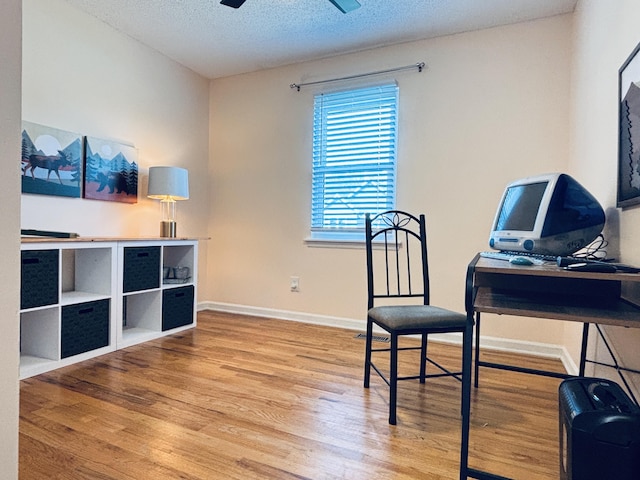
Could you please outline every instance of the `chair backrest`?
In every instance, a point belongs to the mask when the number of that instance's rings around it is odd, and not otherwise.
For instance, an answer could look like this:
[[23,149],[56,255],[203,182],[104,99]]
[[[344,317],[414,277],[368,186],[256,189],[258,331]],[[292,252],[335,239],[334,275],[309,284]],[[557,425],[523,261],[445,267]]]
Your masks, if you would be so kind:
[[[424,214],[417,217],[399,210],[390,210],[372,216],[367,214],[365,220],[366,253],[367,257],[368,307],[372,308],[381,299],[399,299],[416,298],[423,305],[429,305],[429,281],[425,219]],[[409,303],[417,303],[416,299]]]

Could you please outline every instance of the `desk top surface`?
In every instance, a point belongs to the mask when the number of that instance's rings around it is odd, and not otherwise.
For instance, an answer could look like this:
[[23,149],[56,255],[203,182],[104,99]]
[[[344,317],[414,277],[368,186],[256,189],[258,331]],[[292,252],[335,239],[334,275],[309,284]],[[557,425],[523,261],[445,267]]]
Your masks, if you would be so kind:
[[578,279],[589,279],[615,281],[636,282],[640,282],[640,274],[636,273],[626,273],[620,272],[612,273],[572,271],[559,267],[553,262],[547,262],[542,265],[532,265],[528,266],[518,265],[514,265],[507,261],[488,258],[477,256],[472,263],[475,273],[494,273],[508,275],[521,275],[551,277],[573,278]]

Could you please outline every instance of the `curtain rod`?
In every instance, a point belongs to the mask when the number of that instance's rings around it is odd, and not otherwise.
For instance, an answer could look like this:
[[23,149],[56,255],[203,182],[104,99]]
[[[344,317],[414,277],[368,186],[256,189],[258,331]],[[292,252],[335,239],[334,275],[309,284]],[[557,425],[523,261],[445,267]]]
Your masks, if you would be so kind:
[[337,81],[348,80],[382,74],[405,70],[417,68],[419,73],[425,68],[425,62],[420,62],[415,64],[399,67],[391,69],[372,72],[337,78],[317,81],[304,83],[294,83],[290,84],[290,88],[294,88],[300,91],[300,88],[304,86],[314,85],[328,83]]

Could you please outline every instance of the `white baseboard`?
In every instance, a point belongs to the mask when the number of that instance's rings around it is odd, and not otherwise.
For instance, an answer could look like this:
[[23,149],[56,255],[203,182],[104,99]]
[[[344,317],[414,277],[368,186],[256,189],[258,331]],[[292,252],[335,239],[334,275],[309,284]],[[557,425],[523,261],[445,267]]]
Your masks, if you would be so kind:
[[342,328],[359,331],[364,331],[366,323],[362,320],[357,320],[339,317],[335,317],[298,312],[272,309],[217,302],[202,302],[198,304],[198,311],[203,310],[208,310],[240,314],[284,320],[298,321],[304,323],[328,326]]
[[[294,321],[325,326],[343,328],[360,332],[365,331],[365,319],[354,319],[328,316],[299,312],[273,309],[226,303],[206,301],[198,303],[198,311],[207,310]],[[560,345],[482,336],[480,342],[480,348],[541,357],[560,360],[569,374],[576,375],[578,368],[565,347]],[[461,344],[461,335],[452,333],[434,335],[432,340],[454,344]],[[383,332],[377,329],[376,333]]]

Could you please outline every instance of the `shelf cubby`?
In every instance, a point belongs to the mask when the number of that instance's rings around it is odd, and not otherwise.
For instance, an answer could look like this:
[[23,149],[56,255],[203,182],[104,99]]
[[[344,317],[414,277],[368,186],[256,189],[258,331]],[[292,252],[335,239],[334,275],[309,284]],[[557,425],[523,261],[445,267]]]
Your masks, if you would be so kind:
[[61,285],[62,289],[60,303],[66,305],[81,303],[109,298],[113,295],[115,286],[113,281],[114,259],[113,248],[71,248],[61,250],[62,256],[62,265],[61,272],[62,278]]
[[163,268],[167,267],[172,269],[178,267],[185,267],[189,269],[189,277],[183,281],[169,279],[163,278],[163,286],[171,288],[177,286],[181,286],[194,282],[194,248],[190,245],[179,245],[175,246],[171,245],[166,245],[163,247],[162,260]]
[[127,346],[157,337],[161,332],[161,324],[162,298],[159,290],[155,290],[139,293],[128,294],[123,297],[122,310],[122,333],[120,341],[120,346]]
[[60,338],[59,307],[50,307],[25,311],[20,314],[20,361],[21,371],[30,372],[29,376],[54,368],[60,357]]

